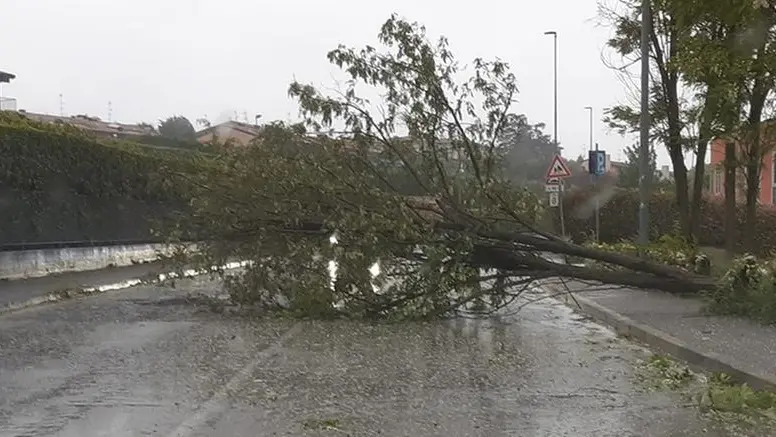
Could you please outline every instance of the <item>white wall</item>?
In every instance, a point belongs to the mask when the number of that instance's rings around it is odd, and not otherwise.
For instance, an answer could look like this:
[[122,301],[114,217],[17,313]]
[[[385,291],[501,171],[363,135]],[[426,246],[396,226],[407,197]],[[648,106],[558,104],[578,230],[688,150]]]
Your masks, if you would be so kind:
[[0,252],[0,279],[18,279],[45,276],[49,274],[100,269],[111,266],[125,266],[138,263],[155,261],[160,254],[170,254],[172,250],[169,246],[154,244],[145,245],[89,247],[77,248],[47,249]]

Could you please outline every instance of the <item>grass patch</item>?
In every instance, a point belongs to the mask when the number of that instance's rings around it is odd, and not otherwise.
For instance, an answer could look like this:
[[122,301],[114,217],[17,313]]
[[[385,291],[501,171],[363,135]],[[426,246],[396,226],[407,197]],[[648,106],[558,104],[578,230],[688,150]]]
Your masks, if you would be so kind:
[[692,372],[688,366],[664,355],[653,355],[639,366],[636,373],[638,381],[648,390],[657,391],[663,390],[677,392],[689,402],[699,408],[701,412],[728,430],[748,432],[756,431],[755,435],[774,435],[776,431],[776,392],[755,390],[745,384],[739,384],[726,374],[718,373],[707,374]]

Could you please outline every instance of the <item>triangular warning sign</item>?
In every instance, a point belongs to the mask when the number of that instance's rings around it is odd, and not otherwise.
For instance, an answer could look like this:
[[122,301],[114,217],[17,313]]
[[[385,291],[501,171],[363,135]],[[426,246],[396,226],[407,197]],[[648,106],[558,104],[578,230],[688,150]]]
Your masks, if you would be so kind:
[[546,177],[549,178],[565,178],[571,176],[571,172],[565,163],[559,155],[555,155],[547,172]]

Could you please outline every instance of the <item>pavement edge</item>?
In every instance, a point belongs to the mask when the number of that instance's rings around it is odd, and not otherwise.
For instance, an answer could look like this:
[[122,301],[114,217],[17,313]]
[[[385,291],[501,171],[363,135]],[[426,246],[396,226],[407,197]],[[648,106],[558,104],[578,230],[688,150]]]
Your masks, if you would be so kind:
[[[776,376],[744,369],[732,365],[720,355],[712,352],[698,350],[669,334],[634,320],[581,295],[576,292],[572,292],[577,303],[567,295],[556,295],[555,298],[571,308],[582,312],[613,329],[617,334],[635,339],[659,350],[664,353],[686,362],[691,367],[705,371],[725,373],[740,382],[761,390],[776,390]],[[558,290],[546,284],[542,284],[542,288]]]

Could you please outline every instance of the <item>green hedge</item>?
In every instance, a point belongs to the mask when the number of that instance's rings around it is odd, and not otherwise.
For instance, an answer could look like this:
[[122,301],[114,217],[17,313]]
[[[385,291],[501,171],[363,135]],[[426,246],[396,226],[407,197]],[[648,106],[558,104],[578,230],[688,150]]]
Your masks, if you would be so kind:
[[[608,243],[634,239],[638,233],[639,196],[637,191],[617,189],[609,198],[601,199],[600,212],[600,241]],[[577,242],[589,240],[595,229],[593,196],[589,190],[568,192],[564,199],[564,208],[567,233]],[[658,193],[651,197],[649,207],[651,231],[651,238],[656,239],[661,236],[675,233],[678,220],[678,209],[674,196],[669,193]],[[724,206],[720,200],[704,198],[701,205],[701,228],[697,243],[703,246],[724,247]],[[748,251],[761,256],[768,256],[776,251],[776,209],[769,206],[760,206],[758,210],[757,235],[756,246]],[[738,231],[737,241],[743,241],[742,235],[744,219],[744,207],[738,207]],[[554,213],[555,227],[559,230],[559,215]]]
[[0,232],[0,243],[23,241],[49,241],[53,239],[120,239],[149,237],[152,224],[186,208],[189,190],[182,175],[197,171],[201,162],[199,154],[160,150],[127,142],[101,141],[74,127],[63,124],[46,124],[33,121],[17,113],[4,111],[0,116],[0,201],[7,209],[0,221],[0,227],[7,231]]
[[147,145],[164,147],[167,148],[174,148],[193,151],[204,149],[204,145],[195,140],[184,140],[166,137],[159,135],[143,135],[126,139],[138,143]]
[[102,198],[117,197],[149,201],[179,201],[183,195],[180,183],[174,176],[185,168],[185,158],[175,154],[123,143],[103,144],[80,130],[66,125],[45,124],[31,121],[19,114],[4,112],[0,114],[0,162],[0,183],[3,187],[34,191],[43,191],[69,189],[80,195]]

